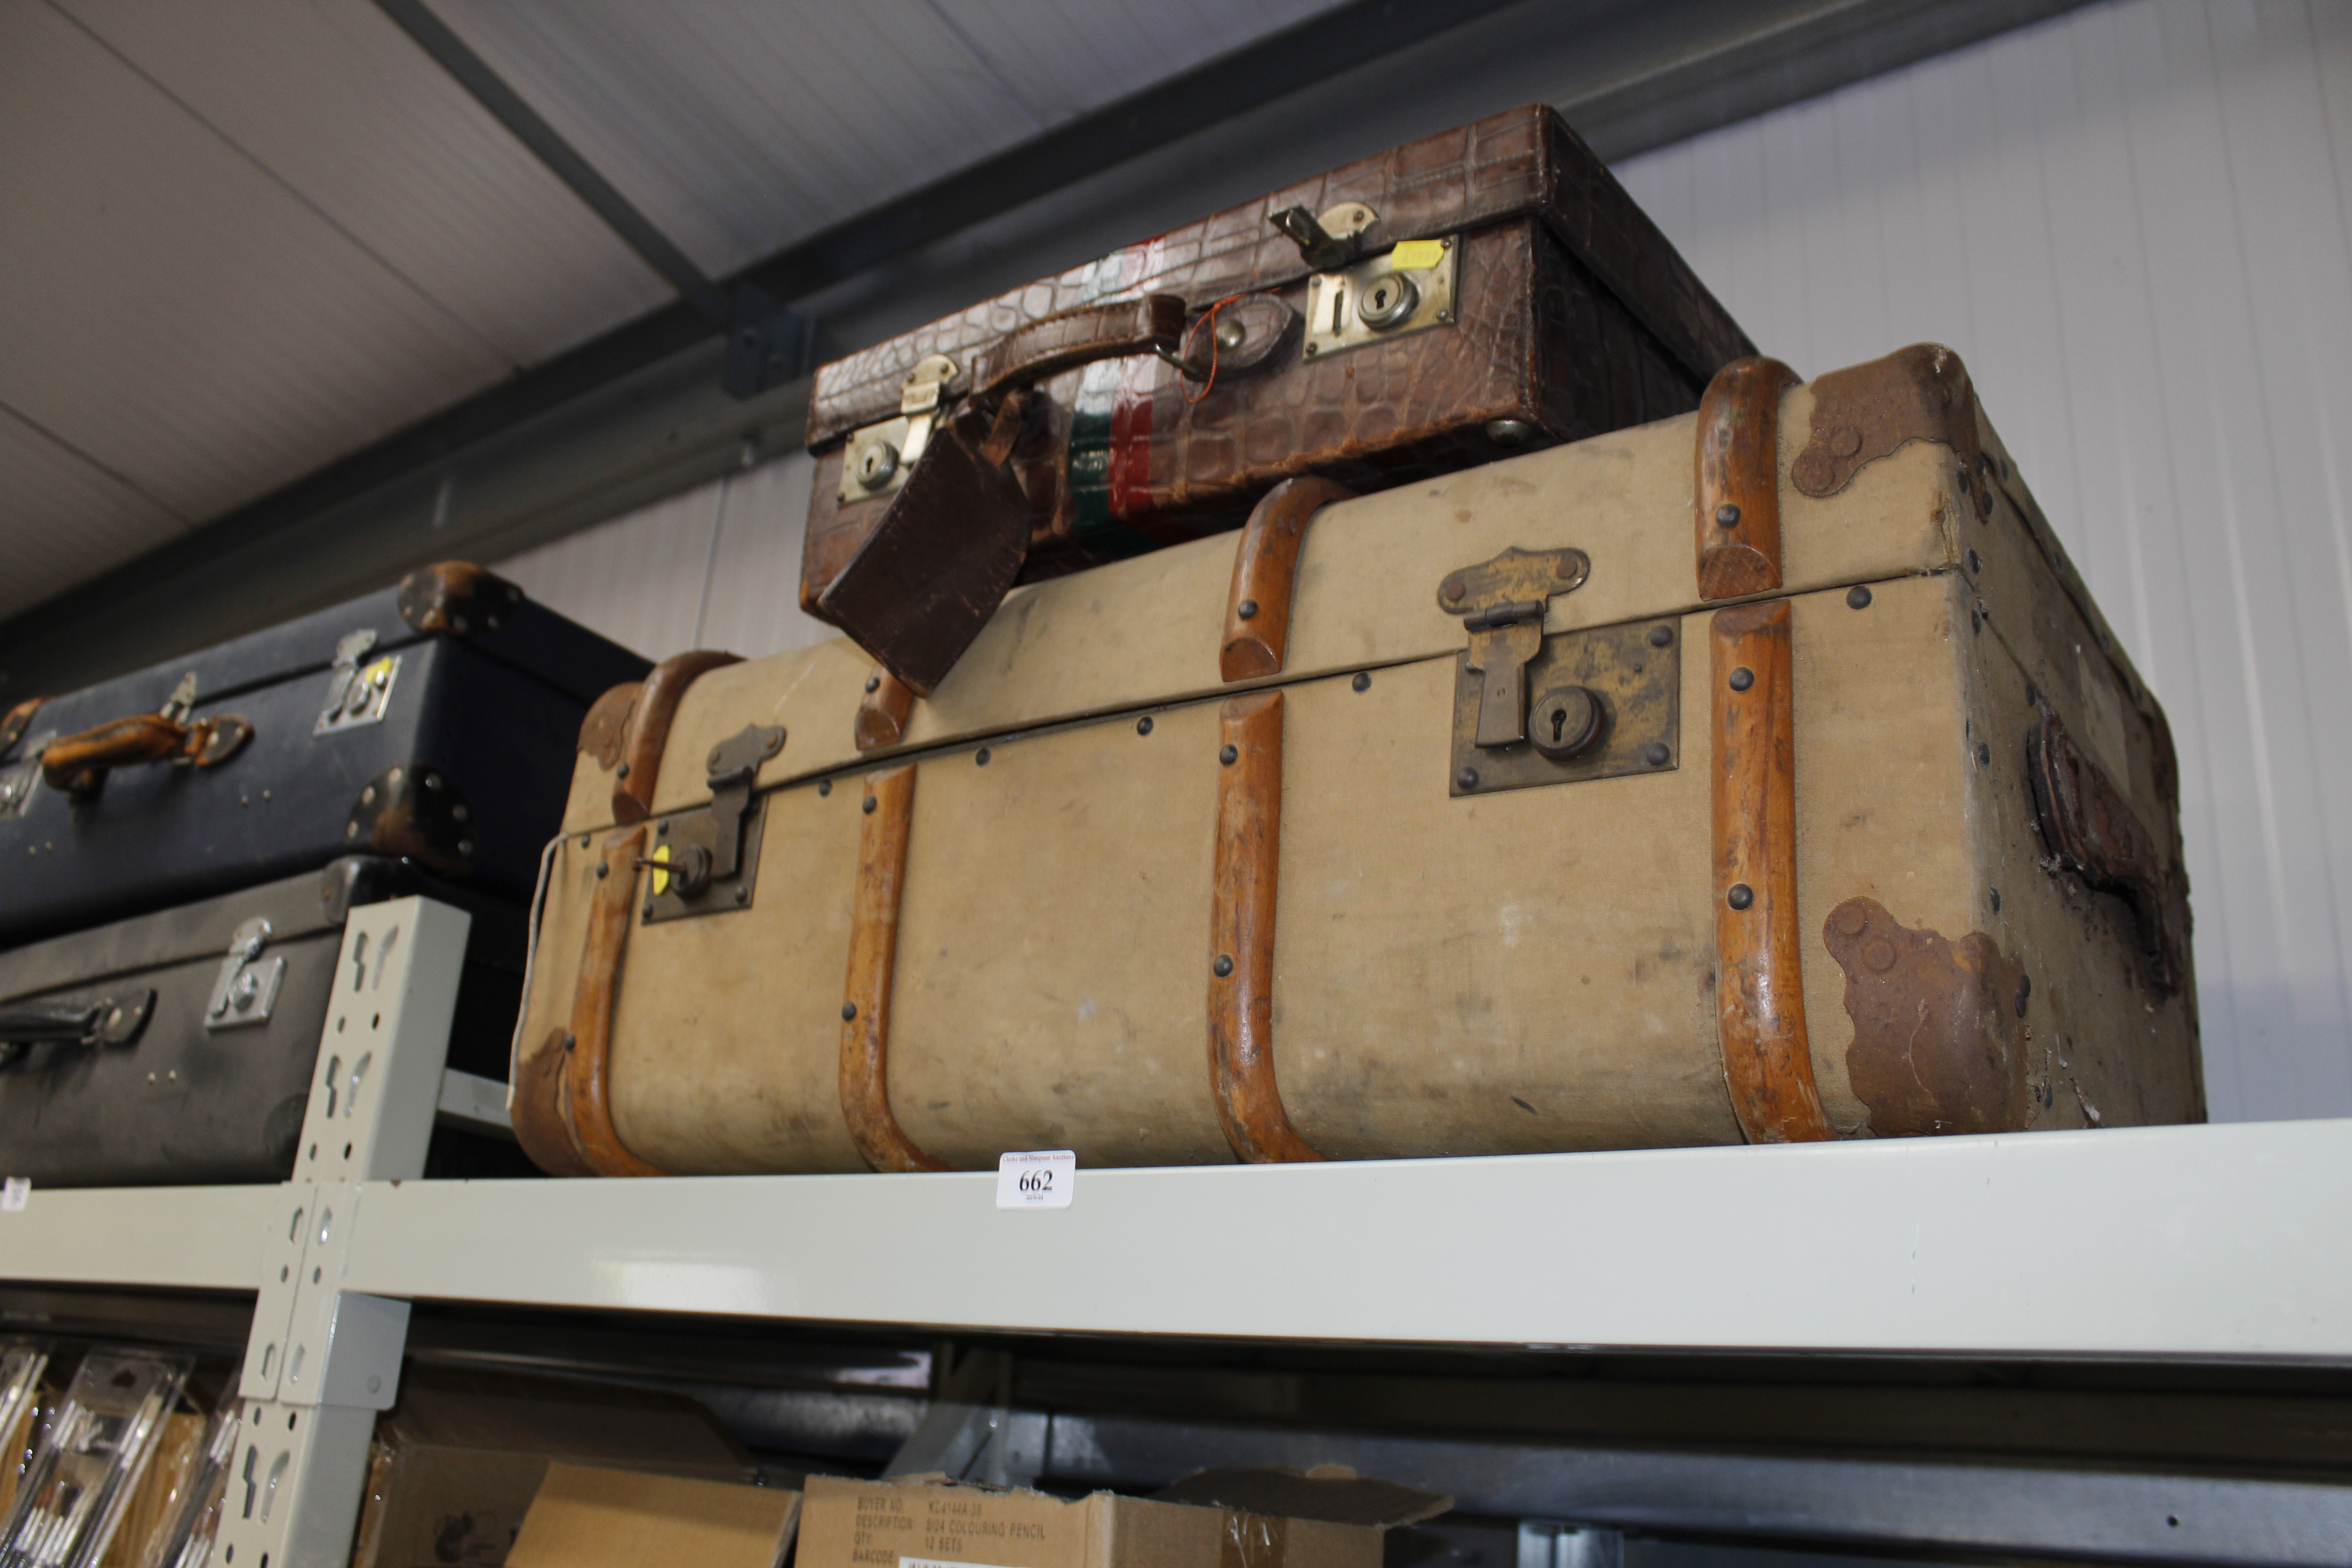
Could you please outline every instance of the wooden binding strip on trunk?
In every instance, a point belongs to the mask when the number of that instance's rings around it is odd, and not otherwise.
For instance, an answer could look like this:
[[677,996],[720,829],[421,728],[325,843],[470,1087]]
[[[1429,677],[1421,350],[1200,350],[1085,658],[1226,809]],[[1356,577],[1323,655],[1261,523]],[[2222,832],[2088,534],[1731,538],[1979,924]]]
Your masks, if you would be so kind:
[[1748,1142],[1773,1143],[1832,1138],[1813,1076],[1803,1003],[1796,879],[1790,605],[1781,599],[1717,610],[1711,623],[1712,740],[1715,751],[1712,810],[1717,907],[1718,1033],[1735,1113]]
[[1779,415],[1783,395],[1799,379],[1791,369],[1777,360],[1752,356],[1727,364],[1712,377],[1700,405],[1696,449],[1696,546],[1699,594],[1703,600],[1726,599],[1780,589],[1783,584],[1779,494]]
[[565,1102],[572,1140],[582,1156],[598,1174],[647,1176],[664,1173],[626,1148],[613,1123],[609,1096],[609,1064],[614,1007],[628,935],[635,915],[636,863],[646,840],[643,826],[609,838],[603,852],[573,1005],[564,1062]]
[[1279,689],[1234,696],[1222,706],[1215,838],[1208,1015],[1212,1086],[1224,1134],[1238,1158],[1248,1163],[1302,1162],[1324,1158],[1294,1127],[1280,1099],[1273,1054],[1272,1001],[1282,783],[1284,696]]
[[643,821],[649,816],[667,737],[679,701],[694,681],[709,670],[740,662],[739,656],[714,650],[697,650],[679,654],[656,665],[644,680],[626,721],[624,754],[613,793],[612,806],[615,821],[625,826]]
[[944,1171],[947,1167],[915,1145],[900,1127],[889,1104],[887,1083],[888,1018],[917,771],[912,763],[869,775],[866,784],[842,1017],[839,1092],[847,1129],[862,1157],[877,1172]]
[[[561,1175],[662,1173],[625,1147],[611,1120],[607,1084],[613,1018],[623,957],[635,910],[636,872],[646,837],[641,828],[609,838],[602,854],[568,1029],[557,1028],[517,1068],[511,1104],[512,1122],[519,1144],[543,1171]],[[732,654],[698,649],[657,664],[642,683],[615,688],[592,707],[583,727],[579,749],[602,763],[616,754],[622,758],[612,798],[616,822],[634,828],[649,816],[669,731],[680,700],[701,673],[740,661]]]
[[1305,476],[1283,480],[1256,504],[1242,531],[1236,552],[1221,652],[1221,677],[1226,682],[1279,674],[1285,667],[1297,562],[1308,521],[1326,505],[1354,498],[1355,492],[1326,478]]
[[903,740],[916,694],[884,666],[877,663],[869,674],[854,724],[854,743],[860,752],[894,746]]

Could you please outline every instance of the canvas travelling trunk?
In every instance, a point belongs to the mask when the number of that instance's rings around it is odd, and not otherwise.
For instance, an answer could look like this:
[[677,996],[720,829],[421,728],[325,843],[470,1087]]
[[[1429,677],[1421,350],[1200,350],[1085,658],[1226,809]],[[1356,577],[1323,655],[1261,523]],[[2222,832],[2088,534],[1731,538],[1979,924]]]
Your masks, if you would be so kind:
[[1769,359],[1727,366],[1696,413],[1360,499],[1312,479],[1274,491],[1242,531],[1019,590],[887,756],[858,755],[853,727],[867,666],[846,642],[709,668],[586,742],[546,886],[516,1065],[515,1130],[543,1169],[617,1173],[988,1168],[1002,1151],[1071,1148],[1084,1165],[1469,1154],[2185,1122],[2203,1108],[2174,759],[2163,715],[2112,637],[1948,351],[1924,345],[1804,384]]
[[1238,526],[1268,488],[1311,472],[1366,492],[1690,410],[1719,366],[1755,350],[1647,217],[1556,112],[1536,105],[1405,144],[1024,288],[819,370],[806,438],[818,461],[804,547],[802,607],[847,632],[918,695],[932,690],[1011,586]]
[[395,587],[62,697],[19,703],[0,724],[0,948],[311,870],[352,851],[411,858],[437,874],[521,900],[530,895],[541,847],[556,830],[572,741],[587,706],[606,688],[643,674],[646,661],[527,599],[517,587],[471,564],[450,563],[419,570]]
[[[522,989],[526,908],[426,878],[411,862],[354,855],[286,879],[0,952],[0,1173],[59,1186],[275,1182],[289,1178],[338,966],[345,918],[352,908],[419,894],[467,910],[472,918],[446,1065],[492,1080],[506,1079],[508,1042]],[[428,1174],[517,1174],[511,1145],[447,1128],[436,1131]]]

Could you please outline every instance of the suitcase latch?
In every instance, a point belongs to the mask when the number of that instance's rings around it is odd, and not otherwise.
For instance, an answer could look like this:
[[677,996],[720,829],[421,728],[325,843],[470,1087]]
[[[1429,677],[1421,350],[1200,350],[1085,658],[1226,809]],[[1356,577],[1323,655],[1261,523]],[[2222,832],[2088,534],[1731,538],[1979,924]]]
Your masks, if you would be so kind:
[[1452,795],[1459,796],[1674,768],[1678,758],[1679,630],[1670,619],[1543,635],[1549,599],[1582,585],[1590,574],[1589,557],[1575,549],[1531,552],[1513,548],[1486,562],[1449,574],[1439,588],[1440,607],[1465,619],[1470,644],[1458,667],[1450,759]]
[[748,908],[755,887],[762,814],[752,792],[760,765],[781,752],[786,739],[783,728],[754,725],[712,748],[706,759],[712,804],[706,809],[658,821],[655,847],[640,865],[651,873],[644,913],[646,923]]
[[960,372],[956,363],[945,355],[933,354],[918,362],[902,383],[900,417],[855,431],[845,449],[837,499],[842,506],[893,494],[902,486],[927,443],[946,396],[946,386]]
[[207,1032],[267,1022],[280,991],[286,972],[286,959],[281,955],[264,962],[262,954],[274,931],[268,920],[257,917],[239,924],[233,935],[208,1002],[205,1025]]
[[314,736],[381,722],[387,713],[393,688],[400,665],[400,657],[394,653],[362,665],[378,643],[374,631],[363,629],[344,636],[337,642],[326,701],[314,725]]
[[1543,624],[1551,597],[1576,590],[1590,575],[1590,557],[1575,549],[1530,552],[1512,547],[1488,561],[1451,573],[1442,581],[1438,595],[1440,608],[1464,618],[1471,640],[1466,668],[1480,674],[1475,742],[1480,747],[1502,747],[1528,739],[1527,668],[1543,647]]

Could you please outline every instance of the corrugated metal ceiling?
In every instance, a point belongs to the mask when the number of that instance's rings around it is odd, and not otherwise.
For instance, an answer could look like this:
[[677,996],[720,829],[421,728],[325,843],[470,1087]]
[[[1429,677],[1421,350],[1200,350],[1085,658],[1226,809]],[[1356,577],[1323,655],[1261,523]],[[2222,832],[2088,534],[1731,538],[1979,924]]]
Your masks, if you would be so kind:
[[[232,7],[156,6],[141,0],[29,0],[0,8],[0,616],[23,609],[667,300],[662,281],[368,0],[245,0]],[[720,274],[1045,129],[1331,6],[1333,0],[881,1],[856,7],[730,0],[530,6],[444,0],[442,16],[705,270]]]

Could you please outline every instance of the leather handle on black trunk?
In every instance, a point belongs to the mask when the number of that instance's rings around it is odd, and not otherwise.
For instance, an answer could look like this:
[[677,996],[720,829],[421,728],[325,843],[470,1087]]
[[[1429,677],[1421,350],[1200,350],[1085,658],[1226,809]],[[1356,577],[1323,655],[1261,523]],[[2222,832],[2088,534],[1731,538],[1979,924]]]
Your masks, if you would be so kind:
[[207,768],[226,761],[252,739],[253,726],[241,716],[220,715],[184,723],[160,713],[131,715],[47,743],[41,754],[43,779],[50,786],[79,796],[94,793],[112,768],[156,763],[173,763]]

